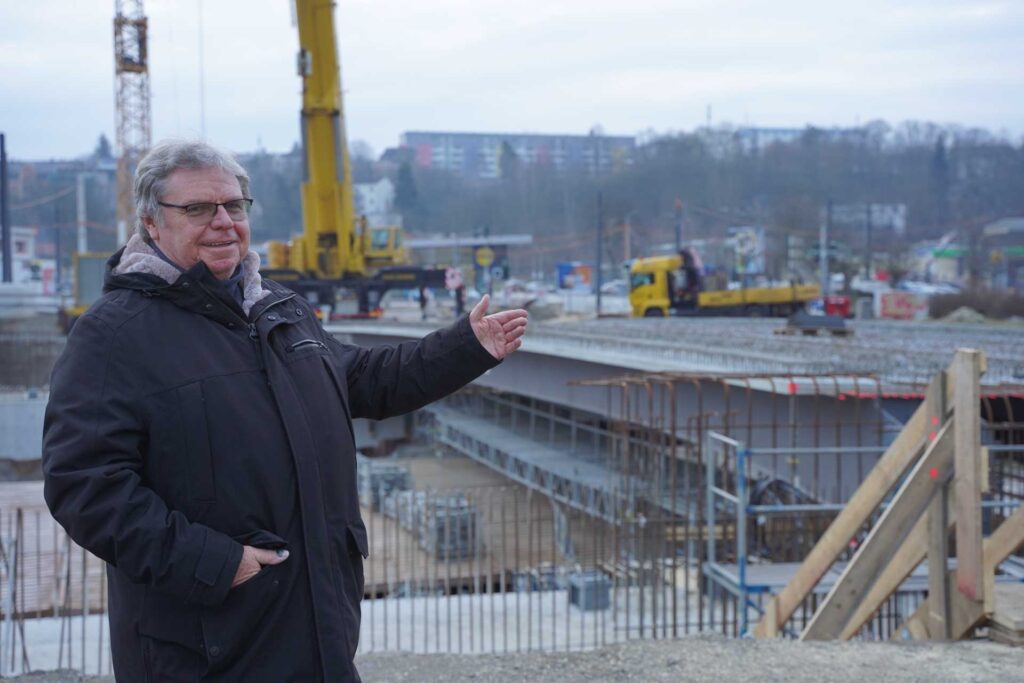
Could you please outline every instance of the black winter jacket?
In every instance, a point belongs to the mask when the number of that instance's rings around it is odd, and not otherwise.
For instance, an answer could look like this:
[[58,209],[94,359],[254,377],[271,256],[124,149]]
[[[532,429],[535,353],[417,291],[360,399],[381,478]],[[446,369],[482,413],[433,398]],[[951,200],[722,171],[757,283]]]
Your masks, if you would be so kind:
[[[53,371],[44,431],[43,461],[46,500],[53,514],[75,541],[109,563],[109,619],[115,673],[118,681],[358,681],[353,661],[358,639],[367,541],[357,497],[352,418],[379,419],[411,411],[454,391],[498,363],[477,341],[466,317],[417,341],[367,349],[341,344],[324,332],[307,303],[282,286],[263,280],[270,293],[245,314],[200,262],[171,285],[150,274],[113,275],[120,251],[109,263],[104,296],[77,322]],[[231,590],[244,545],[289,549],[290,557]]]

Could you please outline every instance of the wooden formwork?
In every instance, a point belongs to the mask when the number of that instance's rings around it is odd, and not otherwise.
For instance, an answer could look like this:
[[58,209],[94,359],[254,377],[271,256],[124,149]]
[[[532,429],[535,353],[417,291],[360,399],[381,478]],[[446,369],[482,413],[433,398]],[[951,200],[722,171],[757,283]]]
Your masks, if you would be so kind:
[[[974,628],[993,613],[995,568],[1024,543],[1024,507],[1020,507],[987,538],[983,538],[981,499],[988,481],[988,453],[980,444],[980,378],[985,370],[985,356],[981,351],[959,349],[951,366],[934,378],[927,391],[926,398],[782,591],[772,598],[754,632],[756,637],[775,637],[841,553],[877,510],[893,488],[898,487],[869,533],[800,636],[804,640],[848,639],[854,636],[922,560],[928,559],[929,596],[897,632],[915,639],[959,639],[972,635]],[[955,535],[956,570],[948,571],[951,529]]]

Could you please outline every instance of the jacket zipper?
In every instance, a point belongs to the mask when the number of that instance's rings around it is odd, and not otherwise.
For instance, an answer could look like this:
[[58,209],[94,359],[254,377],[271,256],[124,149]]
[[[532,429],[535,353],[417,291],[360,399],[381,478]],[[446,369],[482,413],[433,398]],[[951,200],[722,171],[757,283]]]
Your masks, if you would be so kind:
[[325,344],[317,340],[311,339],[304,339],[287,346],[287,352],[293,352],[305,346],[315,346],[321,349],[325,349],[327,348]]
[[[249,330],[249,337],[253,342],[261,371],[266,371],[266,366],[262,354],[262,348],[256,323],[268,310],[279,304],[294,298],[295,294],[291,293],[283,298],[267,305],[256,317],[253,321],[248,324]],[[268,376],[268,386],[270,381]]]

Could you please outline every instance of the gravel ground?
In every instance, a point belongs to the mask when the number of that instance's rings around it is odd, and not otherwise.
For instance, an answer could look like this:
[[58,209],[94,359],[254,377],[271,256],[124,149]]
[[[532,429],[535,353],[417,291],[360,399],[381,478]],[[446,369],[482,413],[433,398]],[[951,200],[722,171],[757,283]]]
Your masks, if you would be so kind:
[[809,643],[726,639],[713,636],[702,636],[673,641],[643,641],[588,652],[489,656],[417,655],[366,655],[356,660],[366,683],[420,681],[555,681],[559,683],[591,683],[595,681],[703,681],[721,683],[728,681],[844,682],[887,681],[897,682],[992,681],[1024,681],[1024,651],[988,642],[944,644],[830,643]]
[[[587,652],[465,656],[449,655],[375,654],[358,656],[357,663],[365,683],[389,683],[431,681],[457,682],[470,681],[593,683],[597,681],[682,681],[724,683],[728,681],[760,681],[863,683],[868,681],[941,683],[959,681],[1024,681],[1024,651],[984,641],[933,644],[845,643],[808,643],[727,639],[716,636],[696,636],[673,641],[638,641]],[[70,672],[52,672],[48,674],[32,674],[11,679],[21,683],[113,683],[111,678],[82,677]]]

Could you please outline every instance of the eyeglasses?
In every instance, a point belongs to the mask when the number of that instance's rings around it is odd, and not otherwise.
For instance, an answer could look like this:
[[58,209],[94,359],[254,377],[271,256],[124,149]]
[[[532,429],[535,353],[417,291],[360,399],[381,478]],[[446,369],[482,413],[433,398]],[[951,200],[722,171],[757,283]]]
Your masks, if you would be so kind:
[[246,219],[254,200],[250,198],[240,198],[221,203],[207,202],[194,203],[186,205],[178,205],[157,201],[160,206],[177,209],[193,223],[197,223],[214,219],[219,207],[223,206],[230,219],[238,221]]

